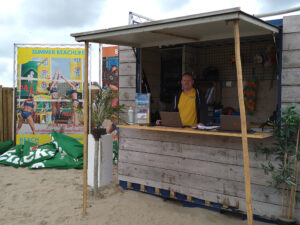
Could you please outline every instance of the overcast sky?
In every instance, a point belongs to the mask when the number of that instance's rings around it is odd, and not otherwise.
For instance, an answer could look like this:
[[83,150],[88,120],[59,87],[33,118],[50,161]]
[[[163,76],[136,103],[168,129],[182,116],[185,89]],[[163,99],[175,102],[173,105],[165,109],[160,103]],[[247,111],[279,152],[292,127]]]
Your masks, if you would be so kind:
[[[212,0],[206,1],[202,0],[150,0],[146,1],[140,0],[1,0],[0,17],[0,85],[10,88],[13,84],[13,69],[14,43],[31,44],[76,44],[75,40],[69,35],[72,33],[108,28],[118,26],[127,25],[129,11],[157,20],[224,9],[235,7],[239,7],[247,13],[252,14],[266,13],[290,8],[300,6],[300,0]],[[97,74],[92,74],[92,80],[97,80]],[[295,13],[300,15],[300,12]]]

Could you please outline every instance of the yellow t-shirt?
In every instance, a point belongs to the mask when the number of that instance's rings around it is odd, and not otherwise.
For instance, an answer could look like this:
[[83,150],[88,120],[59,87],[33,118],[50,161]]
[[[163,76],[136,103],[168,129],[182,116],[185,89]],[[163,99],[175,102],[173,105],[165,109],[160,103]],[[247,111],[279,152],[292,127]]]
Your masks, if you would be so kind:
[[187,94],[186,95],[183,91],[181,94],[179,100],[178,108],[180,115],[182,123],[182,125],[187,126],[196,126],[197,124],[196,100],[195,102],[196,95],[196,91],[194,88]]

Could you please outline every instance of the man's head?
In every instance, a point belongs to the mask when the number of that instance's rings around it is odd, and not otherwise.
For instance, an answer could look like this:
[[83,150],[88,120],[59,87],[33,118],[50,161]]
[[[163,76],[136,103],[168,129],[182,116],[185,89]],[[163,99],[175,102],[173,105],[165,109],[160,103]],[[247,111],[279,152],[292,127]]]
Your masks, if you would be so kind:
[[182,76],[181,84],[184,91],[190,91],[193,87],[194,83],[193,76],[189,73],[184,73]]

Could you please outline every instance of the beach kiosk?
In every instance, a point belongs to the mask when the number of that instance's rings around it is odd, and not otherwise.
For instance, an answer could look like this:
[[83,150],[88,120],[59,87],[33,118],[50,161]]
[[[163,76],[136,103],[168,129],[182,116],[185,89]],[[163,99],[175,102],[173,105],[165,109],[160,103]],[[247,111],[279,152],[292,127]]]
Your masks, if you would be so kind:
[[[281,56],[282,34],[278,26],[273,25],[246,13],[237,8],[224,10],[138,24],[100,30],[71,34],[78,42],[85,42],[87,47],[89,42],[119,45],[119,67],[120,103],[134,107],[136,93],[142,92],[142,85],[146,79],[151,91],[151,109],[153,120],[156,112],[167,110],[170,104],[170,95],[178,86],[182,72],[189,71],[196,77],[196,86],[204,91],[213,90],[213,101],[227,109],[239,111],[241,120],[241,132],[228,132],[197,130],[190,128],[174,128],[159,126],[119,125],[119,149],[118,178],[121,185],[165,197],[176,198],[183,201],[210,207],[226,208],[247,213],[248,224],[252,224],[253,215],[274,219],[281,213],[281,196],[274,190],[265,186],[270,179],[259,166],[263,159],[254,157],[253,145],[257,143],[271,144],[271,133],[260,131],[247,134],[246,114],[252,114],[247,120],[257,127],[268,119],[275,111],[280,112],[281,104]],[[253,85],[257,87],[254,91],[255,96],[254,109],[245,108],[243,86],[252,87]],[[296,205],[295,217],[300,221],[300,206]],[[280,48],[279,57],[274,56],[274,48]],[[217,108],[215,103],[211,111],[215,113]],[[209,71],[215,71],[214,75],[210,75]],[[87,143],[85,137],[85,153]]]

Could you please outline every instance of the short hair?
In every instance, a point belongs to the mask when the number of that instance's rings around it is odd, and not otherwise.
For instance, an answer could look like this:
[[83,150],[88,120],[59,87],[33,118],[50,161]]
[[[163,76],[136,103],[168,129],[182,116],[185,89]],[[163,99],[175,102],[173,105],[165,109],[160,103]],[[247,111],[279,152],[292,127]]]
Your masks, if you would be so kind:
[[194,81],[194,79],[193,75],[189,72],[185,72],[182,74],[182,78],[185,76],[190,76]]

